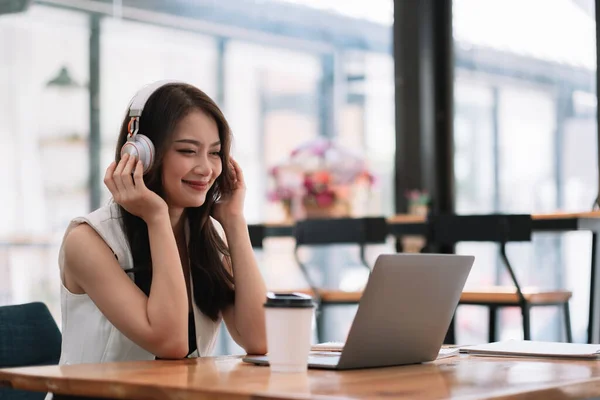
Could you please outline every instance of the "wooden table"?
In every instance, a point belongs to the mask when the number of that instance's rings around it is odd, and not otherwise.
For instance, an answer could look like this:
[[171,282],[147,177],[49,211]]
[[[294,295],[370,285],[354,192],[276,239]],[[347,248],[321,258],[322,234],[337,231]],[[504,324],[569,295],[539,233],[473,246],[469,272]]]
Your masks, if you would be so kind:
[[[546,233],[551,232],[560,233],[576,231],[587,231],[593,233],[591,254],[590,273],[590,291],[588,325],[588,343],[600,343],[600,257],[597,257],[597,250],[600,246],[600,211],[570,213],[560,212],[531,214],[533,233]],[[427,235],[427,220],[425,216],[401,214],[387,217],[388,233],[399,238],[412,235]],[[266,223],[260,225],[264,230],[264,237],[293,236],[293,226],[288,223]]]
[[246,364],[236,356],[174,361],[156,361],[20,368],[0,370],[0,383],[20,389],[76,395],[126,399],[275,399],[306,399],[361,398],[380,399],[403,398],[438,399],[449,398],[478,399],[491,398],[514,399],[574,399],[600,396],[600,363],[592,361],[563,361],[557,360],[493,358],[460,356],[425,364],[397,367],[344,371],[310,370],[306,373],[283,374],[270,372],[269,368]]

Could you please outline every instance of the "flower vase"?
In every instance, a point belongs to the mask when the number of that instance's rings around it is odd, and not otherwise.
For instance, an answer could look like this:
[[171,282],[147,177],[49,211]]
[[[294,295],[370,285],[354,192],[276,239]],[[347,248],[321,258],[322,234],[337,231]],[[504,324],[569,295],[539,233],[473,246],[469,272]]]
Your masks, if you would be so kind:
[[342,218],[350,216],[350,208],[348,203],[344,201],[338,201],[328,206],[320,206],[312,202],[304,202],[305,215],[306,219],[317,219],[338,218]]
[[414,204],[409,204],[408,211],[409,214],[414,215],[427,216],[428,214],[428,206],[425,204],[421,204],[418,203]]

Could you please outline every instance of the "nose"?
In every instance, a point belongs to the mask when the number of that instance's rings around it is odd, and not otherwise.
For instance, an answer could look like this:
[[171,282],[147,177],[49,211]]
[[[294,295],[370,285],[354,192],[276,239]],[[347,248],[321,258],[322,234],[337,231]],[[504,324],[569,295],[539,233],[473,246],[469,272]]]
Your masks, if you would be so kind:
[[194,173],[203,176],[209,176],[211,173],[211,165],[209,160],[207,156],[206,155],[202,155],[197,158],[197,162],[193,170]]

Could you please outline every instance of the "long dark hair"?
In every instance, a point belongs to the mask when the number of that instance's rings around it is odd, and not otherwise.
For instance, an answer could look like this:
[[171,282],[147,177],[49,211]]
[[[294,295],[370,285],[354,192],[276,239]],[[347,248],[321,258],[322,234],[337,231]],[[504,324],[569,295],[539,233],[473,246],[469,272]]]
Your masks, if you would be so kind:
[[[170,141],[178,123],[191,112],[200,111],[213,118],[217,124],[221,148],[221,159],[223,171],[208,192],[205,203],[199,207],[185,209],[184,215],[189,224],[188,253],[195,301],[200,310],[215,322],[218,318],[220,311],[234,302],[234,284],[233,277],[225,268],[221,259],[229,256],[229,250],[215,228],[210,216],[213,205],[222,196],[231,193],[233,186],[232,176],[229,172],[231,134],[229,126],[220,109],[210,97],[196,87],[182,83],[169,83],[156,90],[148,99],[144,107],[139,124],[139,133],[148,136],[157,150],[152,168],[144,176],[144,181],[147,187],[164,198],[164,189],[162,183],[162,167],[164,155],[170,145]],[[133,257],[135,283],[149,296],[152,273],[150,247],[147,226],[142,219],[131,214],[119,205],[122,218],[122,222]],[[129,117],[126,116],[121,127],[114,160],[120,161],[120,149],[127,140]]]

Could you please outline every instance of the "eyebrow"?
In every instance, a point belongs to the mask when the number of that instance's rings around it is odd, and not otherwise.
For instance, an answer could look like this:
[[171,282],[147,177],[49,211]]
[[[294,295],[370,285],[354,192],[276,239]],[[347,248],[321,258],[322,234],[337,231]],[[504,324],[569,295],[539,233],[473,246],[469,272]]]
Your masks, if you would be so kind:
[[[199,147],[201,146],[201,142],[191,139],[178,139],[180,140],[175,140],[175,143],[185,143],[195,145]],[[221,145],[221,143],[220,141],[216,141],[209,146],[211,147],[215,147]]]

